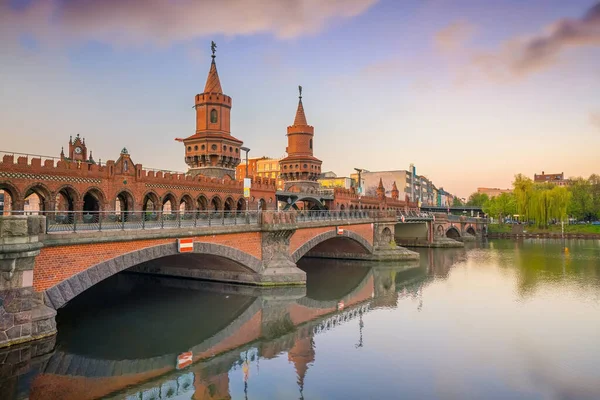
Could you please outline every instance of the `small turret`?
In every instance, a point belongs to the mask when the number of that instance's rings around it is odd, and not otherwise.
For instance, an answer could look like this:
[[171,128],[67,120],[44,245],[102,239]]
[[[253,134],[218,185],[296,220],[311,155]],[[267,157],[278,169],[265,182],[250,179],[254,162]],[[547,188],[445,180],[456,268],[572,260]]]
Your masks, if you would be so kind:
[[399,191],[397,187],[396,183],[394,180],[391,192],[392,199],[397,200],[399,199]]
[[382,179],[380,178],[379,184],[376,191],[377,195],[377,198],[381,201],[385,200],[385,189],[383,185]]

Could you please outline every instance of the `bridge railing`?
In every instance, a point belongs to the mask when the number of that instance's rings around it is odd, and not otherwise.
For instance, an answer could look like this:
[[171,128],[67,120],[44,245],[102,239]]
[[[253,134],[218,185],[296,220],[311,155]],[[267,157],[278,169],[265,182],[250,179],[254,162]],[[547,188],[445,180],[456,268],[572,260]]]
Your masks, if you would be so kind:
[[404,216],[406,218],[432,219],[433,218],[433,214],[425,211],[418,210],[397,210],[397,216],[400,217]]
[[242,225],[259,225],[259,212],[255,211],[242,212],[232,211],[138,211],[92,211],[86,212],[56,211],[43,213],[46,217],[46,233],[63,232],[106,231],[129,230],[147,230],[219,226]]
[[217,226],[276,224],[297,223],[319,221],[332,221],[370,219],[380,216],[387,216],[376,212],[359,210],[345,211],[314,210],[308,211],[277,211],[273,210],[261,211],[199,211],[195,210],[183,211],[116,211],[61,211],[41,212],[13,211],[12,214],[18,214],[27,215],[38,214],[46,216],[46,233],[69,232],[115,231],[124,230],[147,230],[206,227]]

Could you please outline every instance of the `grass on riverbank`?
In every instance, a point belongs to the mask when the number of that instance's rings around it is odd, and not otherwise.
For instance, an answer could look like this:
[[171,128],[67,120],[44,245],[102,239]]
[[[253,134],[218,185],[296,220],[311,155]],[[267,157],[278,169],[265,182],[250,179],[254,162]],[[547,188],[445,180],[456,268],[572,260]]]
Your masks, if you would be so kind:
[[[564,225],[564,233],[591,233],[600,234],[600,225],[595,225],[588,224],[584,225]],[[547,229],[543,229],[532,226],[528,226],[524,227],[525,233],[561,233],[561,225],[550,225]],[[512,225],[508,224],[490,224],[488,227],[488,233],[512,233]]]

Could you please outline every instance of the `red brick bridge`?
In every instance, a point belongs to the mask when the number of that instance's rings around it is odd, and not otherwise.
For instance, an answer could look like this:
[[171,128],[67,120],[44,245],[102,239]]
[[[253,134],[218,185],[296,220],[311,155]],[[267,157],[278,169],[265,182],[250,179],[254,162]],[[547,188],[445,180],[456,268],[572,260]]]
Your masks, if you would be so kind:
[[[306,283],[306,273],[296,266],[296,262],[305,255],[332,258],[368,260],[397,260],[418,259],[418,254],[397,246],[393,240],[397,217],[395,211],[377,211],[350,213],[331,212],[307,213],[269,211],[257,213],[253,219],[250,214],[220,219],[221,225],[181,226],[182,219],[175,221],[178,225],[165,228],[95,230],[72,232],[47,232],[48,225],[44,216],[0,216],[0,265],[5,282],[2,312],[6,317],[6,324],[0,324],[0,344],[40,337],[55,332],[54,309],[58,309],[87,289],[106,278],[125,270],[155,274],[271,286],[276,285],[300,285]],[[181,253],[177,239],[192,239],[193,245],[190,252]],[[245,221],[238,224],[240,217]]]

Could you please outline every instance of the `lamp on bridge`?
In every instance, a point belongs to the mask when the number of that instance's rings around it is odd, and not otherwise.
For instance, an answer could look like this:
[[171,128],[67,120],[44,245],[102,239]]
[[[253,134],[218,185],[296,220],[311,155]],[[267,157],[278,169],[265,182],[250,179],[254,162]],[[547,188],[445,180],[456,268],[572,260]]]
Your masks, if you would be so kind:
[[246,165],[245,172],[245,178],[248,178],[248,154],[250,150],[248,147],[241,147],[240,149],[245,152],[245,161]]
[[[246,186],[248,183],[247,178],[248,180],[248,154],[250,150],[248,147],[241,147],[240,149],[245,152],[245,171],[244,188],[244,192],[246,192]],[[249,195],[246,201],[246,210],[248,213],[249,207]]]
[[358,185],[359,203],[359,211],[361,210],[360,203],[361,198],[362,194],[361,178],[361,174],[363,171],[363,169],[358,168],[354,168],[355,172],[356,170],[358,174]]

